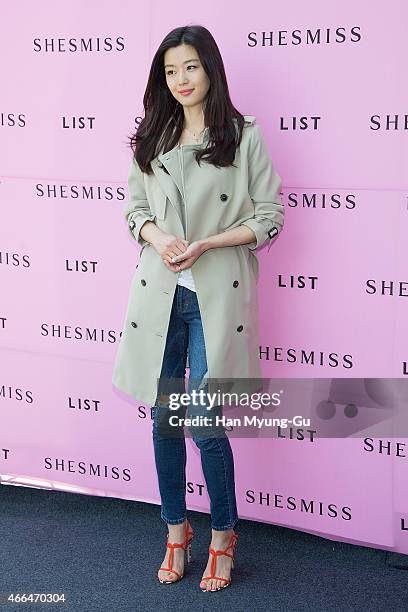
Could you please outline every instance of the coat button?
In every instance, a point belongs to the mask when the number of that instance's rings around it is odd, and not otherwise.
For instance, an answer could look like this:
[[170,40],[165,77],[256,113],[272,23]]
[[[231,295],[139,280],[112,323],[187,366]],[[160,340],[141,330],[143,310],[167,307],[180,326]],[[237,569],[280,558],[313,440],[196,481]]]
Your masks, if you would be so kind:
[[159,166],[157,167],[163,168],[164,164],[163,163],[159,161],[157,165]]
[[146,286],[146,280],[145,279],[141,279],[141,284],[144,286]]
[[239,283],[238,279],[237,281],[236,279],[233,283],[233,287],[236,287],[234,288],[238,287]]
[[226,201],[228,199],[228,195],[224,193],[223,192],[220,196],[221,201]]
[[241,325],[240,324],[237,328],[237,331],[240,332],[243,330],[243,326]]
[[136,328],[137,326],[137,325],[133,320],[131,323],[132,327]]

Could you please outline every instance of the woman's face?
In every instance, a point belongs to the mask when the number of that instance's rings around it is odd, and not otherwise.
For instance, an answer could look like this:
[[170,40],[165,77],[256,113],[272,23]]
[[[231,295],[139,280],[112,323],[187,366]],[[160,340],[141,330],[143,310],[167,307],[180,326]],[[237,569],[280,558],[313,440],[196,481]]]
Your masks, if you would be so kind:
[[[191,107],[202,103],[206,96],[210,86],[210,82],[199,59],[198,55],[194,47],[182,44],[167,50],[164,55],[164,66],[167,84],[174,97],[185,107]],[[184,90],[193,90],[188,95],[184,95],[180,92]]]

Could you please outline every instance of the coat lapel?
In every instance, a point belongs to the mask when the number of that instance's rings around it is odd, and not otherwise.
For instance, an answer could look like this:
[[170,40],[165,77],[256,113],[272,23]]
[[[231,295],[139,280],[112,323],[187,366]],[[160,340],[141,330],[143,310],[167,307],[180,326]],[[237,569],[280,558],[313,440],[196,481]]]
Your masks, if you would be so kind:
[[[182,195],[181,172],[179,160],[179,147],[177,144],[173,149],[165,153],[161,153],[151,160],[151,166],[155,176],[161,188],[175,209],[179,217],[181,222],[183,222],[182,203]],[[207,127],[204,132],[203,140],[203,144],[207,144],[208,138],[209,128]],[[167,169],[168,173],[164,170]]]
[[[182,205],[181,194],[178,187],[178,180],[176,164],[178,163],[177,156],[177,150],[175,156],[173,153],[170,159],[164,159],[163,155],[160,155],[151,161],[152,169],[159,184],[162,190],[166,195],[182,221],[182,214],[181,209]],[[168,170],[169,174],[165,173],[164,166]],[[164,155],[169,155],[168,153]]]

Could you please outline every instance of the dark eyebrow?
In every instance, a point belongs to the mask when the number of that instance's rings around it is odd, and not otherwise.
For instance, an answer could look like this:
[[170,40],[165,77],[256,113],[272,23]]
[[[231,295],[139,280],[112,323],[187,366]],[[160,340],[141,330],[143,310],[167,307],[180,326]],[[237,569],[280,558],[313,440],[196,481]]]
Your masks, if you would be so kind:
[[[183,62],[184,64],[189,62],[196,61],[200,61],[196,58],[192,58],[194,59],[185,60],[187,61]],[[167,64],[163,67],[165,68],[169,67],[173,67],[175,66],[171,64]]]

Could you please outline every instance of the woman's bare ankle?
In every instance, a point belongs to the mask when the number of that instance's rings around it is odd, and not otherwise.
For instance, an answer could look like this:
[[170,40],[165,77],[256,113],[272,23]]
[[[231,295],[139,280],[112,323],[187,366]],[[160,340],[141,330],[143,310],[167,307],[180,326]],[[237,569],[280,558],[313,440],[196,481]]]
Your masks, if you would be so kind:
[[182,540],[184,536],[187,519],[182,523],[178,524],[171,524],[169,523],[167,524],[169,536],[170,539],[173,540],[177,538],[181,540]]
[[230,529],[221,531],[222,530],[216,530],[212,529],[212,537],[211,541],[214,543],[227,543],[230,539],[233,533],[233,528]]

